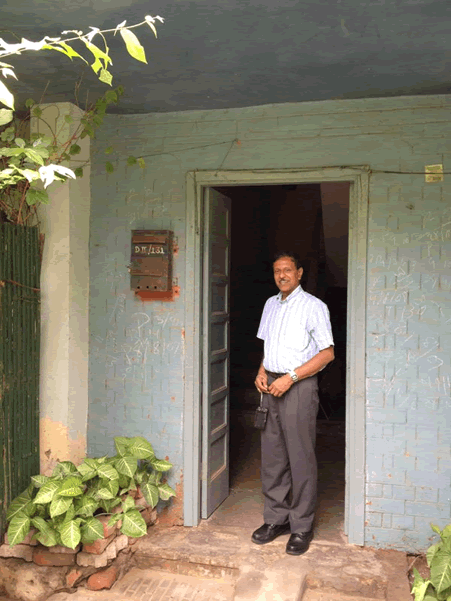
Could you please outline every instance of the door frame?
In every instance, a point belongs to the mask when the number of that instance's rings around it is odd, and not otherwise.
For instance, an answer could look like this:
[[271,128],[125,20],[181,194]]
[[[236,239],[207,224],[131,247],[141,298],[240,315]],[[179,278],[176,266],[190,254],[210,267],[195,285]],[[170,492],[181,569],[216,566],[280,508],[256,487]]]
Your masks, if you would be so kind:
[[201,459],[201,400],[202,298],[202,208],[204,188],[220,186],[272,185],[315,183],[337,181],[350,181],[348,263],[347,340],[353,340],[353,344],[347,346],[346,449],[345,529],[349,543],[364,545],[365,491],[365,374],[366,335],[367,239],[368,230],[369,166],[358,165],[352,168],[322,167],[303,169],[192,171],[186,174],[186,233],[185,286],[184,443],[184,526],[197,526],[200,521],[200,483],[202,470]]

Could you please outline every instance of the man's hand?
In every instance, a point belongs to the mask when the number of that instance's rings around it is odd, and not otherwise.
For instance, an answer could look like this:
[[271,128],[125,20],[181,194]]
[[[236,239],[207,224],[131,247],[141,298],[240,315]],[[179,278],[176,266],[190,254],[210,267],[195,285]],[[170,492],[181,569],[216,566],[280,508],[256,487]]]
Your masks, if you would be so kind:
[[293,381],[290,376],[291,375],[285,374],[272,382],[268,389],[269,393],[276,397],[281,397],[286,392],[290,389],[293,384]]
[[268,392],[268,388],[267,383],[268,385],[267,375],[265,370],[260,369],[255,380],[255,384],[257,389],[260,393],[264,393],[267,394]]

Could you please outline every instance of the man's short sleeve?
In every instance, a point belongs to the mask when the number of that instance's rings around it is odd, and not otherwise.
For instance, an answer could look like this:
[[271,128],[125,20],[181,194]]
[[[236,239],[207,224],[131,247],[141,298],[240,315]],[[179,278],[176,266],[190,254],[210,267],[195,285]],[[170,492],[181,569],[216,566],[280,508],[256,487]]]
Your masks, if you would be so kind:
[[269,322],[268,318],[270,310],[269,306],[271,299],[268,299],[265,304],[259,326],[257,334],[257,338],[264,340],[267,336],[268,332]]
[[309,318],[309,331],[318,348],[318,352],[334,345],[329,311],[326,304],[318,300]]

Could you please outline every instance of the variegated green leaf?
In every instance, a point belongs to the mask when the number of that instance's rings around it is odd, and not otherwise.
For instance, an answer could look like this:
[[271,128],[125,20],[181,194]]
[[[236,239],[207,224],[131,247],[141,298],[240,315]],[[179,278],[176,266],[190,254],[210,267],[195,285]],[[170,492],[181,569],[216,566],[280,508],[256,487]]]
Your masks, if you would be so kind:
[[151,465],[154,470],[162,472],[165,472],[172,468],[173,465],[168,461],[154,458],[156,459],[151,460]]
[[90,479],[96,476],[97,475],[97,471],[86,463],[84,462],[77,467],[77,471],[81,474],[82,478],[82,482],[85,482]]
[[129,444],[129,451],[130,455],[138,459],[150,459],[154,457],[154,453],[152,445],[143,437],[138,436],[130,439]]
[[118,481],[116,480],[102,480],[102,485],[99,490],[104,489],[105,489],[109,491],[115,498],[118,493],[119,489]]
[[120,436],[114,438],[114,443],[118,453],[120,456],[124,456],[128,454],[127,451],[128,451],[129,439],[125,437],[120,437]]
[[159,498],[158,487],[153,484],[149,482],[141,483],[140,489],[143,494],[146,501],[152,508],[155,507],[158,502]]
[[18,514],[13,517],[10,522],[7,533],[8,535],[8,542],[11,547],[17,544],[22,542],[30,530],[31,522],[30,518],[26,515],[22,513],[23,514]]
[[39,516],[35,516],[37,517],[32,518],[31,522],[34,527],[41,533],[45,533],[52,529],[49,523],[41,517]]
[[448,550],[443,548],[436,552],[431,562],[430,573],[430,578],[433,585],[438,593],[442,593],[451,586],[451,552]]
[[36,539],[44,546],[51,547],[60,544],[60,537],[58,532],[54,528],[50,528],[44,532],[40,532],[36,535]]
[[61,540],[63,545],[69,548],[74,549],[79,543],[81,538],[81,534],[79,524],[77,520],[73,520],[69,522],[64,522],[59,529]]
[[45,504],[47,505],[32,505],[35,509],[35,513],[32,515],[45,518],[50,516],[49,515],[47,510],[49,505]]
[[134,476],[134,480],[137,484],[141,484],[143,481],[147,479],[148,475],[147,471],[141,468],[137,470]]
[[99,505],[103,508],[106,513],[109,513],[116,507],[121,504],[121,499],[117,497],[115,497],[115,498],[107,500],[100,500]]
[[82,481],[81,477],[75,476],[71,476],[64,479],[60,486],[58,490],[58,495],[64,497],[75,497],[79,496],[83,494]]
[[176,495],[175,491],[166,483],[158,485],[158,489],[159,495],[162,500],[167,500],[171,497]]
[[60,486],[60,482],[55,481],[51,480],[43,485],[39,491],[33,501],[36,504],[42,504],[51,502]]
[[122,504],[122,508],[123,512],[125,512],[135,507],[135,501],[133,497],[129,496],[127,496],[125,500]]
[[115,464],[115,467],[118,472],[129,477],[133,477],[137,469],[137,462],[136,458],[128,456],[124,456],[117,460]]
[[123,474],[119,474],[119,480],[118,480],[120,488],[124,489],[124,488],[128,490],[132,484],[134,486],[133,478],[131,478]]
[[44,475],[38,474],[40,475],[33,476],[31,477],[31,481],[33,484],[35,488],[41,488],[49,479],[49,477]]
[[64,521],[69,521],[73,519],[75,517],[76,513],[75,508],[73,503],[73,501],[67,510],[66,513],[64,517]]
[[57,516],[61,515],[66,512],[72,503],[73,503],[72,498],[70,498],[55,496],[51,502],[50,507],[50,516],[53,518]]
[[111,465],[107,464],[105,464],[98,467],[97,472],[100,477],[105,478],[109,480],[117,480],[119,479],[119,475],[115,468]]
[[115,495],[112,494],[110,490],[108,490],[105,486],[97,491],[96,496],[98,499],[102,499],[106,500],[113,499]]
[[94,517],[88,519],[81,528],[81,541],[85,544],[91,544],[100,538],[103,538],[104,534],[103,525],[99,520]]
[[156,471],[155,471],[150,474],[149,475],[147,479],[148,482],[157,485],[159,485],[161,481],[162,477],[162,472]]
[[427,551],[426,555],[427,563],[429,567],[431,566],[431,562],[433,558],[436,553],[441,547],[442,542],[435,544],[430,546]]
[[413,568],[414,577],[414,581],[411,593],[415,595],[415,601],[423,601],[428,587],[430,583],[429,579],[427,581],[423,579],[416,568]]
[[68,461],[64,461],[57,464],[53,472],[53,476],[57,476],[61,475],[66,476],[77,472],[77,468],[72,462]]
[[116,513],[111,516],[108,522],[108,527],[110,528],[117,524],[122,518],[122,513]]
[[26,515],[30,515],[30,510],[33,509],[33,502],[27,494],[23,493],[11,502],[8,508],[6,518],[9,522],[12,518],[21,513]]
[[145,536],[147,532],[147,527],[145,522],[139,511],[135,509],[133,509],[123,514],[121,530],[122,533],[132,537],[138,537]]
[[90,497],[83,496],[80,503],[77,503],[75,507],[76,515],[79,515],[83,517],[88,517],[92,516],[99,506],[98,502],[94,498]]
[[98,464],[96,459],[89,458],[85,458],[84,460],[84,464],[96,471],[99,464]]

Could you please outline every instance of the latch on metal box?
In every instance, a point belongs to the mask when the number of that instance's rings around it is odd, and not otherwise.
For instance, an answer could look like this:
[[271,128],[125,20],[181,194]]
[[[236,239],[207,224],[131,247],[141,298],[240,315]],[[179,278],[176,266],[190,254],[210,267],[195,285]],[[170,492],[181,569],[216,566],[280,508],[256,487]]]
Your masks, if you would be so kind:
[[143,299],[149,299],[172,300],[174,295],[172,283],[173,265],[173,232],[168,230],[132,230],[131,263],[129,269],[131,276],[131,289]]

